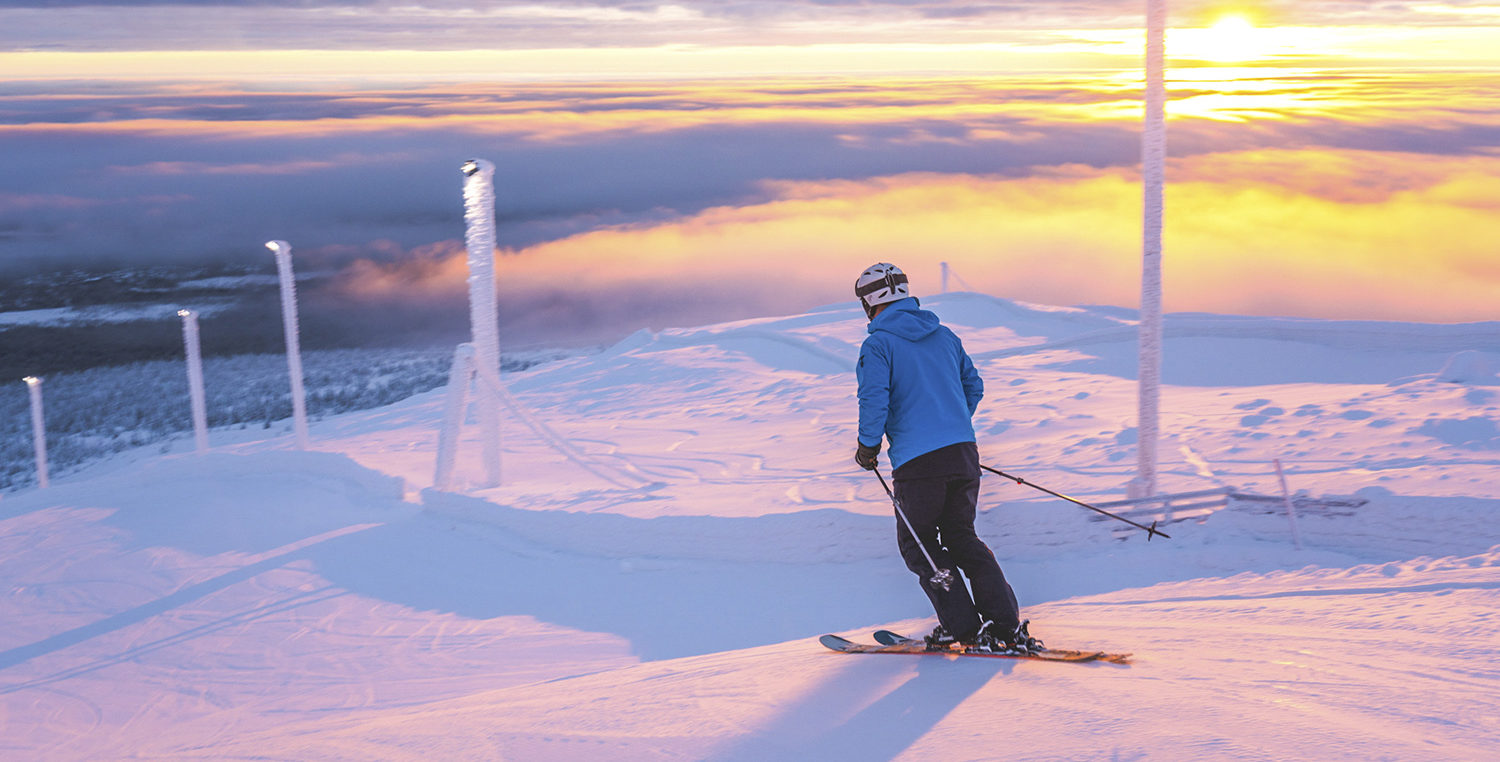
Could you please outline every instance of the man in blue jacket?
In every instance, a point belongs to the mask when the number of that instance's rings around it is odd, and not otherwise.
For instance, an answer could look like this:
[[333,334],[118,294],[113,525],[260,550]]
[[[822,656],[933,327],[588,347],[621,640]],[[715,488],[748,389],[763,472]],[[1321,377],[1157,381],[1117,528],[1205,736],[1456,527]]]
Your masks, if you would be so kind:
[[[1030,636],[1019,616],[1018,602],[991,550],[976,535],[974,525],[980,480],[976,440],[971,420],[983,395],[983,382],[957,336],[911,296],[907,277],[896,266],[881,262],[862,272],[854,289],[870,320],[857,365],[859,422],[856,464],[868,470],[876,470],[883,437],[889,441],[895,500],[917,534],[914,538],[902,520],[897,521],[898,546],[908,568],[918,575],[941,623],[927,639],[935,647],[955,642],[991,648],[1041,649],[1041,643]],[[956,567],[968,578],[973,595],[959,578],[946,588],[931,581],[938,572]]]

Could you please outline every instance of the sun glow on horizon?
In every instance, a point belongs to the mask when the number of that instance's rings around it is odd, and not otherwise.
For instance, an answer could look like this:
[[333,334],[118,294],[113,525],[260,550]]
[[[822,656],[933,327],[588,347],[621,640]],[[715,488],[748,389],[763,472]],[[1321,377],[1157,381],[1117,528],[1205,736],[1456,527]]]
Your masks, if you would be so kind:
[[[778,76],[947,76],[1001,72],[1084,72],[1137,71],[1145,33],[1137,27],[1002,31],[980,42],[971,37],[895,42],[808,42],[804,40],[721,45],[685,44],[630,46],[440,49],[293,48],[121,50],[0,50],[0,68],[25,81],[84,79],[135,81],[373,82],[470,81],[501,82],[665,80]],[[1495,27],[1470,24],[1402,26],[1262,26],[1251,14],[1229,13],[1204,26],[1167,29],[1169,67],[1196,62],[1212,65],[1378,66],[1413,62],[1427,68],[1493,68]]]
[[1233,61],[1248,60],[1259,57],[1262,53],[1256,27],[1248,18],[1238,15],[1229,15],[1222,18],[1209,28],[1219,47],[1218,53],[1221,58]]
[[1172,30],[1169,46],[1173,55],[1221,63],[1246,63],[1265,59],[1273,55],[1281,46],[1275,38],[1275,30],[1257,27],[1247,16],[1239,14],[1228,14],[1221,17],[1209,27]]

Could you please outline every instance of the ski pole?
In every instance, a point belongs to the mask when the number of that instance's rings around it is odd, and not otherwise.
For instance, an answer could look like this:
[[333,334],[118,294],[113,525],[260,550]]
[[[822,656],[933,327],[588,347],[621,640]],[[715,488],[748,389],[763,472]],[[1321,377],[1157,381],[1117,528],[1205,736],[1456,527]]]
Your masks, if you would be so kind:
[[1170,540],[1170,536],[1156,529],[1156,520],[1149,527],[1101,509],[1076,499],[1029,482],[1022,478],[1011,475],[997,469],[981,464],[980,467],[985,470],[1011,480],[1020,485],[1028,486],[1043,492],[1068,501],[1080,506],[1131,525],[1148,532],[1148,543],[1153,535],[1159,535]]
[[878,469],[872,469],[890,498],[896,512],[903,522],[934,572],[929,582],[937,587],[941,587],[945,592],[950,590],[954,580],[951,570],[938,568],[933,558],[925,547],[908,518],[902,509],[894,494]]

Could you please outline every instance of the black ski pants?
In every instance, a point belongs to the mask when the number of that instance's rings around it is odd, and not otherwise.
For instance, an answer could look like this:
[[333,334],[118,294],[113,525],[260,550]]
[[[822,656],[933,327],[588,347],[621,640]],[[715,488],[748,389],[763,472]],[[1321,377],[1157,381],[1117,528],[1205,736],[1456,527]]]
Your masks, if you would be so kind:
[[[897,516],[897,543],[907,567],[919,577],[943,627],[960,640],[973,640],[983,620],[994,621],[1000,633],[1011,633],[1019,624],[1019,604],[992,551],[976,534],[974,527],[980,480],[976,445],[972,442],[953,445],[919,456],[893,472],[895,498],[918,534],[915,539]],[[949,591],[929,583],[934,573],[923,548],[939,568],[964,572],[973,593],[957,575]]]

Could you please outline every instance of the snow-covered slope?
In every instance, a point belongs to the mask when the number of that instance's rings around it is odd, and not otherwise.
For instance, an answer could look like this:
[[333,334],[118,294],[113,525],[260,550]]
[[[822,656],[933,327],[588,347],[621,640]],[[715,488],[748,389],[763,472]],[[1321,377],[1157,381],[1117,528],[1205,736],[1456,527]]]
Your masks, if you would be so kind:
[[[1170,527],[1171,541],[1119,535],[1085,511],[1000,480],[985,486],[979,528],[1000,557],[1038,634],[1052,644],[1134,651],[1130,667],[834,655],[816,644],[817,634],[931,627],[926,600],[895,554],[889,504],[875,479],[849,464],[854,416],[852,365],[864,322],[852,307],[635,336],[609,351],[508,375],[511,390],[536,420],[582,451],[570,460],[514,418],[506,422],[503,487],[430,490],[442,391],[314,425],[315,452],[292,452],[286,433],[218,432],[210,456],[129,454],[46,489],[7,496],[0,504],[0,751],[4,759],[233,758],[310,759],[1141,759],[1489,759],[1500,746],[1500,501],[1492,494],[1499,441],[1494,326],[1431,326],[1173,316],[1168,327],[1163,483],[1171,491],[1227,485],[1275,495],[1274,458],[1283,460],[1293,490],[1360,497],[1365,505],[1304,510],[1298,550],[1279,505],[1237,505]],[[926,301],[963,335],[989,385],[977,422],[984,459],[1054,489],[1101,500],[1119,496],[1134,464],[1130,314],[1118,310],[1045,308],[956,293]],[[473,426],[462,441],[459,480],[479,479]],[[1466,351],[1464,384],[1438,378],[1454,354]],[[1229,383],[1240,367],[1258,383]]]

